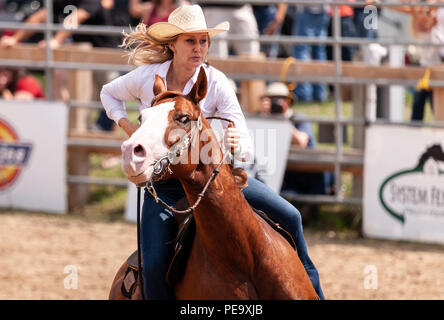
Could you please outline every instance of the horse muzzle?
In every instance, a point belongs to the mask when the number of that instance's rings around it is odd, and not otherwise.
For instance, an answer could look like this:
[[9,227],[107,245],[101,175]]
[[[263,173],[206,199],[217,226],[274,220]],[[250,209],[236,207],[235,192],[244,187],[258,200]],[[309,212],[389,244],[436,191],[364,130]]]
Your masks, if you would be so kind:
[[139,143],[135,143],[129,140],[123,142],[121,147],[122,153],[122,167],[123,171],[128,178],[133,182],[136,180],[138,181],[144,178],[151,170],[149,170],[149,158],[147,152],[147,147]]

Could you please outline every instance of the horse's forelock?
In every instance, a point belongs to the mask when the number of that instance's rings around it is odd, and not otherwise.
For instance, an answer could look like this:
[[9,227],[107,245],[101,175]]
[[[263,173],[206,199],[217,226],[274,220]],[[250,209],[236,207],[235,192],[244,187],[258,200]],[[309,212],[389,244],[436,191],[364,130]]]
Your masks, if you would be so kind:
[[173,99],[177,97],[183,96],[182,93],[175,91],[166,91],[154,97],[151,103],[152,107],[163,103]]

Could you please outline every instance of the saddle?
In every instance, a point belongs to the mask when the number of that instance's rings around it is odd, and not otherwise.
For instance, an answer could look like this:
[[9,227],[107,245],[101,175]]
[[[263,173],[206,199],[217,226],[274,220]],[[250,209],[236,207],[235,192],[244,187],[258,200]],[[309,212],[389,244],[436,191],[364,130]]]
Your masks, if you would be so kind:
[[[166,280],[169,286],[172,287],[183,277],[187,261],[189,257],[196,233],[196,226],[194,218],[192,214],[188,214],[175,217],[179,225],[178,233],[176,237],[172,242],[174,245],[174,255],[168,269]],[[136,283],[140,275],[136,249],[127,260],[128,269],[122,284],[122,293],[128,297],[132,295]],[[253,211],[263,219],[276,231],[287,240],[292,247],[296,250],[296,245],[293,238],[290,233],[283,228],[269,217],[262,211],[251,207]],[[188,202],[186,198],[182,198],[174,205],[178,210],[188,207]]]

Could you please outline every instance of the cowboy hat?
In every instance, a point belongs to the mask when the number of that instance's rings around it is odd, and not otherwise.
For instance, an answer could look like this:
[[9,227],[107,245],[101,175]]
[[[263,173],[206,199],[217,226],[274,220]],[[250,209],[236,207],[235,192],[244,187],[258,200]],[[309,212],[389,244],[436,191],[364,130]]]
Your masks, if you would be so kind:
[[287,85],[281,82],[273,82],[266,87],[265,93],[262,97],[283,97],[290,98],[294,101],[294,94],[289,90]]
[[147,29],[147,33],[155,39],[167,39],[183,33],[192,33],[205,32],[212,36],[229,30],[229,22],[225,21],[212,28],[207,28],[207,26],[203,12],[199,5],[183,5],[174,10],[169,16],[168,22],[159,22],[152,25]]

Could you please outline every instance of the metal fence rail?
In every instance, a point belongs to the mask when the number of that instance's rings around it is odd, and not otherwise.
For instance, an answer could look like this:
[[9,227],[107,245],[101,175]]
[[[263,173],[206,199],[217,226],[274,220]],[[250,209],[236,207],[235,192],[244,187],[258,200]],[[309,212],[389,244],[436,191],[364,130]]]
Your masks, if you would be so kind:
[[[341,189],[341,159],[343,152],[343,124],[360,125],[367,125],[373,123],[388,125],[397,125],[435,127],[444,128],[444,123],[412,123],[377,120],[363,118],[344,119],[342,113],[341,84],[368,84],[413,86],[417,82],[412,80],[398,79],[394,81],[350,78],[341,75],[341,45],[367,45],[373,43],[385,45],[405,46],[409,45],[424,46],[439,46],[440,44],[416,41],[407,41],[396,39],[367,39],[342,37],[340,27],[339,5],[345,5],[356,7],[362,7],[367,4],[363,1],[350,2],[346,1],[292,0],[281,1],[273,0],[257,0],[253,1],[237,0],[206,0],[205,3],[235,4],[245,4],[264,5],[284,3],[288,5],[328,5],[332,7],[334,12],[332,21],[333,31],[332,37],[321,38],[292,36],[273,36],[261,35],[257,37],[252,37],[237,35],[229,35],[223,40],[234,41],[257,41],[261,43],[277,43],[285,45],[303,44],[325,44],[333,46],[333,60],[335,64],[335,73],[333,77],[318,77],[296,76],[288,77],[287,81],[299,81],[332,83],[334,87],[335,114],[334,118],[312,117],[307,117],[308,121],[320,123],[333,123],[335,127],[335,155],[334,159],[335,171],[335,196],[299,196],[294,200],[322,203],[347,203],[360,204],[362,200],[357,198],[344,199]],[[53,53],[49,46],[46,46],[44,63],[10,59],[0,59],[0,65],[25,67],[32,69],[41,69],[45,70],[46,94],[47,98],[51,100],[54,98],[52,73],[54,69],[79,69],[128,71],[134,68],[128,65],[75,63],[57,62],[53,60]],[[45,0],[45,7],[47,11],[46,22],[42,24],[33,24],[0,22],[0,30],[5,29],[16,30],[21,29],[45,33],[45,41],[49,42],[54,32],[67,30],[62,24],[53,24],[53,0]],[[82,26],[68,30],[73,33],[115,35],[130,31],[129,27],[109,26]],[[69,176],[68,183],[96,184],[110,184],[123,187],[127,185],[120,180]],[[373,3],[374,7],[425,6],[432,7],[439,7],[444,4],[437,3],[428,3],[388,1]],[[279,75],[274,76],[243,74],[227,74],[235,80],[250,80],[259,79],[269,81],[279,81]],[[74,107],[101,108],[100,102],[92,102],[70,101],[67,105]],[[439,87],[444,87],[444,80],[432,80],[429,85]],[[134,107],[127,107],[131,110],[138,110]],[[201,3],[205,1],[193,1],[193,3]],[[70,145],[75,144],[75,140],[71,140]],[[213,41],[219,41],[216,37]]]

